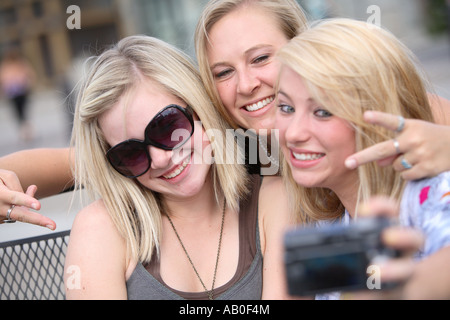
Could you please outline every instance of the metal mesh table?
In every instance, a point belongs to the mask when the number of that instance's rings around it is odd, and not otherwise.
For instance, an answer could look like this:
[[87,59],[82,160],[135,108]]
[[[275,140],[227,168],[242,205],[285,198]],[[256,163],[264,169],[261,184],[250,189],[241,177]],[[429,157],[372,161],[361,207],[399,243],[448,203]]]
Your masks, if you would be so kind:
[[65,256],[69,238],[70,230],[62,232],[54,233],[42,236],[1,243],[0,244],[0,300],[60,300],[65,299],[64,280],[63,282]]

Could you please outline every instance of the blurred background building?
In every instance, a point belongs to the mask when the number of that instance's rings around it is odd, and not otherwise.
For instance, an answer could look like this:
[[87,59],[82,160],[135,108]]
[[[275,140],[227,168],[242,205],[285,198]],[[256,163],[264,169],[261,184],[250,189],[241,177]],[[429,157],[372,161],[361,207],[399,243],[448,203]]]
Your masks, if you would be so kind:
[[[0,56],[12,47],[18,47],[36,68],[39,80],[38,87],[50,87],[56,85],[65,74],[73,62],[78,58],[100,53],[106,47],[131,34],[147,34],[161,38],[193,53],[191,47],[192,38],[197,18],[205,1],[199,0],[0,0]],[[71,19],[77,19],[76,13],[67,9],[74,5],[80,9],[80,28],[71,28],[68,24]]]
[[[181,48],[193,56],[193,34],[197,20],[203,6],[208,0],[0,0],[0,56],[12,46],[19,47],[35,68],[39,78],[38,87],[51,87],[57,84],[77,58],[99,53],[106,47],[131,34],[146,34],[158,37]],[[298,0],[312,18],[340,16],[351,17],[366,21],[371,15],[367,8],[374,6],[379,6],[382,24],[407,43],[417,47],[417,41],[423,41],[428,36],[446,32],[447,23],[446,0]],[[73,14],[66,11],[72,4],[80,8],[80,29],[69,29],[67,23]]]
[[[0,0],[0,59],[11,48],[18,48],[29,61],[37,74],[30,100],[30,118],[35,132],[33,141],[23,142],[18,138],[17,124],[6,97],[0,93],[0,156],[25,148],[46,147],[63,147],[69,144],[72,101],[68,96],[79,78],[82,63],[87,56],[99,54],[107,47],[126,36],[134,34],[145,34],[160,38],[184,50],[194,58],[193,35],[198,17],[207,0]],[[449,14],[450,0],[298,0],[312,19],[337,16],[354,18],[366,21],[371,19],[390,30],[417,54],[439,95],[450,99],[450,83]],[[51,216],[53,211],[58,217],[67,205],[66,200],[44,206],[41,211]],[[19,229],[24,227],[21,223],[14,226],[1,227],[0,242],[6,237],[20,237]],[[41,227],[27,226],[27,235],[33,230],[43,231]],[[79,19],[79,26],[73,25],[73,19]],[[72,6],[79,8],[79,12],[69,10]]]

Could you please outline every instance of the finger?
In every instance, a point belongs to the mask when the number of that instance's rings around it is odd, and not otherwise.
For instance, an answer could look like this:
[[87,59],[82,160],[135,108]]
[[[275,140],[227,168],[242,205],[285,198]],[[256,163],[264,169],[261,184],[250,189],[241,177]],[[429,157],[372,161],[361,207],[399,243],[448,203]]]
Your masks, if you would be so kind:
[[405,157],[405,155],[402,155],[402,157],[397,157],[399,158],[397,158],[393,161],[392,166],[396,171],[401,172],[406,170],[401,163],[402,158],[403,157]]
[[0,169],[1,180],[2,184],[3,184],[11,190],[17,191],[19,192],[23,192],[23,189],[19,179],[15,173],[11,171]]
[[403,298],[402,292],[401,288],[397,288],[386,290],[371,290],[359,291],[341,294],[341,300],[398,300]]
[[[433,166],[430,162],[430,160],[424,160],[424,158],[419,158],[415,157],[414,153],[408,152],[395,160],[392,165],[395,170],[402,173],[401,174],[402,179],[407,180],[416,180],[435,176],[436,175],[443,171],[439,164]],[[409,169],[405,169],[401,162],[403,158],[413,167]]]
[[409,258],[398,258],[400,259],[395,259],[387,261],[379,265],[380,269],[380,278],[382,282],[390,282],[399,283],[407,281],[412,275],[414,271],[415,265],[414,261]]
[[33,185],[29,186],[26,192],[26,195],[33,197],[34,200],[32,200],[31,207],[32,208],[35,210],[40,210],[41,206],[40,202],[35,199],[34,197],[37,191],[37,186]]
[[377,164],[382,167],[384,167],[391,166],[396,159],[400,157],[399,156],[397,153],[396,155],[392,156],[379,160],[377,160]]
[[31,185],[26,189],[28,190],[24,193],[32,197],[34,197],[34,196],[37,191],[37,186],[35,185]]
[[423,248],[425,240],[424,235],[419,231],[414,229],[397,226],[395,227],[391,227],[383,231],[382,235],[382,239],[385,245],[396,249],[401,250],[404,255],[411,255]]
[[358,216],[364,217],[377,216],[395,217],[398,216],[398,212],[399,208],[398,202],[393,199],[389,198],[385,196],[373,196],[367,201],[363,203],[358,206]]
[[[8,208],[13,204],[17,206],[22,206],[36,210],[40,210],[41,206],[40,202],[32,196],[28,194],[26,194],[22,192],[18,192],[14,191],[4,190],[2,193],[0,200],[0,203],[7,206]],[[0,208],[0,215],[2,211]]]
[[361,165],[371,162],[376,161],[388,161],[381,164],[385,166],[390,164],[389,162],[391,159],[394,160],[397,155],[396,149],[392,140],[388,140],[383,142],[376,144],[358,152],[348,157],[345,162],[346,167],[350,169],[354,169]]
[[[407,160],[413,167],[409,169],[405,169],[401,163],[401,156],[394,161],[392,165],[395,170],[401,172],[401,178],[405,180],[416,180],[426,178],[440,173],[436,170],[422,167],[427,164],[421,162],[417,163],[413,160]],[[412,157],[408,155],[402,155],[407,159]]]
[[[399,125],[399,117],[396,115],[394,115],[387,113],[376,111],[366,111],[363,116],[365,121],[371,124],[374,124],[379,125],[383,127],[392,131],[396,131]],[[408,121],[406,121],[405,124],[405,128],[407,127]]]
[[404,155],[394,161],[393,166],[395,170],[401,172],[401,177],[406,180],[414,180],[424,178],[438,174],[440,173],[438,172],[433,173],[435,169],[430,169],[424,170],[424,166],[428,165],[421,162],[417,163],[414,161],[408,160],[406,156]]
[[420,169],[420,166],[416,165],[412,168],[408,170],[404,170],[401,174],[401,178],[405,180],[416,180],[426,178],[431,175],[426,173],[426,171]]
[[24,207],[17,206],[11,211],[10,218],[13,220],[36,225],[46,227],[52,230],[56,230],[56,223],[51,219],[40,214],[36,212],[31,211]]

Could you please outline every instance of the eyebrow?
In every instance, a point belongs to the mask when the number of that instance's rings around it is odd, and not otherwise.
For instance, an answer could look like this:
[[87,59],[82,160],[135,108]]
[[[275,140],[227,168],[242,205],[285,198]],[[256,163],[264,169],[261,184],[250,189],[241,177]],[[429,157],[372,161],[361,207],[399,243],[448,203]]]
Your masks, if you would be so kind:
[[280,90],[277,90],[279,91],[275,94],[279,95],[280,95],[280,94],[285,96],[288,100],[292,101],[292,100],[288,94]]
[[[262,48],[273,48],[273,45],[267,44],[259,44],[244,51],[244,56],[248,55],[254,51],[258,50]],[[211,70],[219,66],[228,65],[228,63],[226,62],[217,62],[210,66],[210,68]]]
[[253,51],[268,47],[273,48],[273,45],[267,44],[260,44],[250,48],[243,53],[246,55],[247,55]]
[[[289,95],[283,91],[282,90],[278,90],[277,95],[281,95],[280,94],[285,96],[289,101],[293,101]],[[306,102],[311,103],[317,103],[315,99],[313,97],[309,97],[306,101]]]

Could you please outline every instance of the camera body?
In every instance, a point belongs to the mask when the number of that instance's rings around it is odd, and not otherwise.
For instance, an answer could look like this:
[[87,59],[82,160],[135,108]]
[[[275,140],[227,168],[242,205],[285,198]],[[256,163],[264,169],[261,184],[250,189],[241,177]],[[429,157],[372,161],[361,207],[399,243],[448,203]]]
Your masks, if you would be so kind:
[[332,224],[320,227],[308,227],[287,232],[284,239],[285,249],[285,263],[288,286],[288,290],[291,295],[306,296],[321,293],[337,291],[349,291],[367,289],[367,268],[375,259],[393,257],[397,256],[397,252],[384,246],[381,240],[381,231],[390,225],[388,218],[376,218],[363,218],[347,226]]

